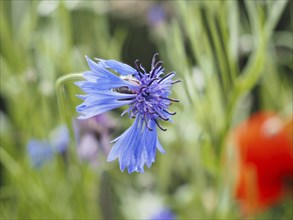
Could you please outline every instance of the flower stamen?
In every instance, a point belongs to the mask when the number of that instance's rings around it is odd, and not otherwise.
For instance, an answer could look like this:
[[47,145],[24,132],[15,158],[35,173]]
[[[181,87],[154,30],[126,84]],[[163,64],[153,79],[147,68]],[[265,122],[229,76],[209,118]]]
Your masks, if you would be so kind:
[[176,72],[171,72],[165,76],[158,81],[158,83],[160,83],[169,77],[176,74],[174,73]]
[[176,80],[172,82],[171,83],[171,84],[175,84],[181,82],[181,80]]
[[156,69],[160,67],[161,64],[162,66],[163,62],[164,61],[158,61],[152,69],[150,74],[150,78],[153,78],[154,74]]
[[149,86],[156,80],[158,80],[158,78],[154,78],[146,85]]
[[139,59],[135,60],[134,65],[135,65],[135,69],[136,69],[138,74],[141,79],[143,76],[140,70],[139,65],[139,60],[137,60]]
[[175,99],[173,99],[165,97],[159,96],[159,98],[163,99],[174,102],[181,102],[179,100]]
[[175,115],[177,113],[175,112],[169,112],[168,110],[164,109],[163,110],[164,112],[170,115]]
[[146,74],[146,70],[145,69],[142,65],[141,63],[139,66],[141,70],[142,70],[144,74]]
[[155,118],[154,121],[159,128],[163,131],[167,131],[168,130],[162,127],[161,126]]
[[152,59],[152,61],[151,66],[153,70],[154,64],[155,66],[156,59],[158,55],[158,53],[155,53]]

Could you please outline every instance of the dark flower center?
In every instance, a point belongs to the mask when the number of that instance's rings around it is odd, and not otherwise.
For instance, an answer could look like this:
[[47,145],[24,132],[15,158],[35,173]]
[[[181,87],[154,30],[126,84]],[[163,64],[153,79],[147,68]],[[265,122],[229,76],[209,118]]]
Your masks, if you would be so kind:
[[166,131],[158,122],[158,118],[159,119],[166,121],[170,120],[170,115],[175,115],[177,112],[170,112],[167,110],[171,102],[179,102],[178,100],[169,98],[168,97],[170,93],[169,91],[171,86],[176,83],[180,82],[180,80],[172,81],[169,79],[175,75],[173,71],[161,78],[164,70],[161,65],[164,62],[160,61],[156,62],[156,58],[158,54],[155,54],[153,58],[150,72],[147,72],[144,67],[140,64],[138,60],[135,61],[135,67],[138,72],[134,75],[126,75],[120,76],[123,80],[127,81],[132,84],[138,86],[137,89],[133,90],[126,86],[120,87],[112,90],[119,93],[128,94],[135,94],[136,96],[129,98],[120,99],[117,101],[125,101],[134,100],[129,104],[130,108],[129,109],[130,117],[135,118],[137,114],[141,115],[148,129],[152,130],[149,125],[149,121],[153,120],[161,130]]

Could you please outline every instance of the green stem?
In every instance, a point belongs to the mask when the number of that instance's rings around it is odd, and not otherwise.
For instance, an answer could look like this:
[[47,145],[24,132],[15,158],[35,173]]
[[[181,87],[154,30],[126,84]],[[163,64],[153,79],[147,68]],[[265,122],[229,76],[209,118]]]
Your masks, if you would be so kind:
[[69,129],[70,127],[71,119],[67,118],[65,113],[68,111],[66,111],[64,95],[65,94],[64,89],[65,84],[68,82],[73,81],[77,81],[85,79],[83,78],[81,73],[72,73],[64,76],[59,77],[56,82],[55,85],[56,92],[57,96],[57,100],[60,113],[62,122],[64,119]]
[[[231,80],[229,89],[233,87],[234,87],[235,81],[238,75],[239,75],[238,71],[235,57],[236,55],[233,56],[231,49],[229,47],[229,41],[228,30],[227,32],[228,27],[226,23],[226,21],[227,17],[222,13],[226,13],[226,11],[224,10],[220,10],[219,18],[219,22],[221,34],[223,38],[223,49],[225,52],[226,56],[227,68],[228,72],[230,75],[230,80]],[[232,8],[233,6],[233,11],[231,14],[231,18],[228,19],[233,19],[237,21],[237,7],[235,2],[230,2]],[[233,25],[236,30],[230,30],[234,36],[232,37],[237,38],[237,26]],[[235,50],[235,48],[232,49]]]
[[227,113],[225,119],[225,125],[223,129],[222,133],[220,137],[221,138],[220,143],[220,155],[224,145],[225,139],[230,127],[228,127],[232,124],[232,120],[234,115],[235,108],[241,96],[242,96],[252,88],[256,83],[260,77],[262,73],[262,69],[265,62],[265,58],[263,58],[265,51],[267,43],[267,41],[266,36],[263,36],[259,41],[259,47],[255,54],[251,57],[251,59],[249,63],[244,70],[241,77],[238,78],[236,82],[235,86],[231,94],[232,94],[229,104],[227,108]]
[[[66,103],[65,98],[65,84],[69,82],[75,81],[79,81],[84,79],[81,73],[72,73],[59,77],[56,81],[55,86],[59,111],[60,111],[61,121],[65,123],[68,129],[71,139],[72,140],[74,140],[74,131],[72,126],[71,125],[72,121],[72,117],[65,113],[69,112],[67,111],[65,103]],[[67,158],[70,160],[76,161],[76,155],[74,151],[74,148],[69,148],[69,151],[70,157]]]
[[229,88],[229,80],[227,76],[228,74],[227,67],[224,59],[219,37],[219,32],[218,34],[215,22],[215,18],[212,15],[208,13],[208,21],[211,33],[211,37],[215,47],[215,54],[216,59],[215,63],[217,63],[218,61],[220,72],[220,79],[223,83],[223,94],[226,102],[227,98],[225,94],[228,94]]

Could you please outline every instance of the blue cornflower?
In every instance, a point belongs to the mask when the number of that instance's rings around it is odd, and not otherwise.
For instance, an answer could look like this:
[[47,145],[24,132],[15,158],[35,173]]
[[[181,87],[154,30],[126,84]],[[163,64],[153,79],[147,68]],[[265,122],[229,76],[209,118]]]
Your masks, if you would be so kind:
[[179,80],[173,81],[172,79],[175,75],[175,71],[163,76],[165,70],[162,66],[162,61],[156,61],[157,54],[155,54],[152,60],[151,69],[148,73],[140,63],[140,66],[137,59],[135,62],[135,69],[123,63],[113,60],[108,60],[96,59],[100,62],[97,63],[86,57],[91,70],[82,74],[86,81],[75,82],[86,94],[77,96],[85,101],[75,108],[81,114],[78,119],[85,119],[119,107],[125,105],[130,107],[121,114],[128,113],[130,118],[135,118],[133,125],[120,136],[114,140],[115,144],[108,156],[108,161],[112,161],[119,157],[120,168],[123,172],[127,166],[129,174],[135,171],[143,173],[145,163],[149,168],[154,161],[157,147],[160,152],[165,153],[165,152],[158,139],[156,127],[158,126],[161,130],[166,131],[159,123],[159,120],[168,121],[175,112],[169,112],[168,109],[172,102],[178,102],[178,100],[169,98],[173,84],[179,82]]

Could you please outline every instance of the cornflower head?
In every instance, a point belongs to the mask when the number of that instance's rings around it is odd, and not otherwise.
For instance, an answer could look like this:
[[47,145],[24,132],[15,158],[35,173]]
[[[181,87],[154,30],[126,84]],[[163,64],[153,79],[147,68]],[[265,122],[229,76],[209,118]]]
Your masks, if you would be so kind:
[[78,119],[85,119],[125,105],[130,107],[121,114],[128,113],[129,117],[134,119],[134,124],[121,135],[111,142],[115,143],[108,156],[108,161],[112,161],[118,158],[120,163],[120,168],[123,172],[127,166],[129,173],[135,172],[139,172],[143,173],[145,163],[149,168],[154,161],[157,148],[161,153],[165,153],[165,151],[159,142],[157,132],[157,127],[164,131],[166,131],[159,123],[160,120],[169,121],[171,116],[177,114],[174,112],[169,112],[168,109],[172,102],[179,102],[178,100],[169,98],[172,85],[181,81],[177,80],[173,82],[172,78],[176,75],[174,71],[164,76],[164,69],[162,66],[163,61],[157,61],[157,53],[152,58],[151,69],[148,73],[138,60],[135,61],[135,69],[126,64],[113,60],[107,60],[97,59],[97,63],[86,57],[89,66],[91,70],[83,73],[84,81],[76,82],[76,85],[80,87],[86,94],[77,96],[85,101],[75,108],[81,114]]

